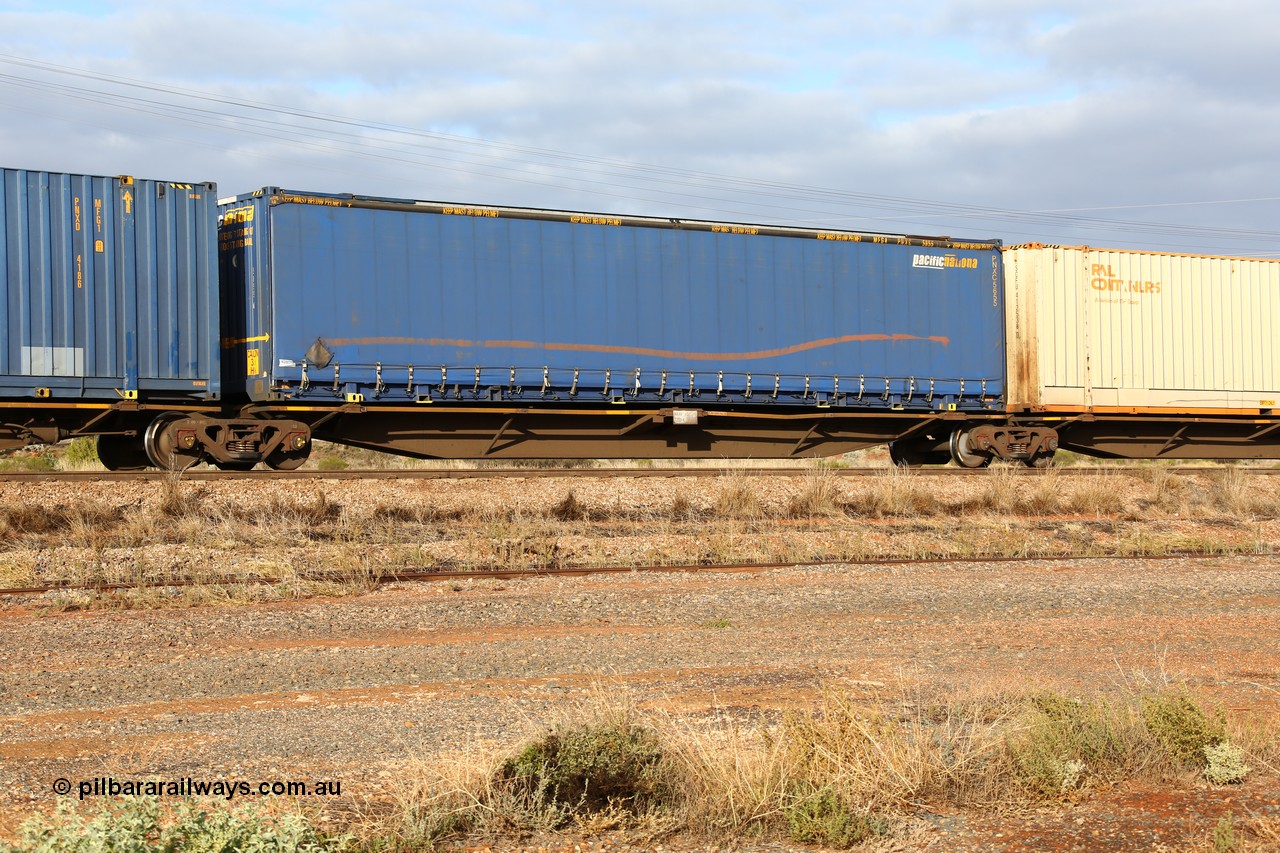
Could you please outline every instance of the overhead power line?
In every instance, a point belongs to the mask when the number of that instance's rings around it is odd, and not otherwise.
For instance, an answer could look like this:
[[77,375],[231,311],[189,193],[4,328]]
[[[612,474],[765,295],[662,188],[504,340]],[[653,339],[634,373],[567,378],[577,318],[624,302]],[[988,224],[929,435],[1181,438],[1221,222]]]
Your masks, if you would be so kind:
[[1042,233],[1047,239],[1066,230],[1205,242],[1280,243],[1280,232],[1116,219],[1081,215],[1092,211],[1209,205],[1277,200],[1266,198],[1032,211],[859,192],[635,162],[420,129],[306,110],[69,67],[15,56],[0,55],[0,62],[21,73],[0,74],[0,85],[41,94],[67,103],[87,105],[64,120],[89,122],[86,115],[104,105],[193,127],[282,142],[326,154],[338,154],[544,186],[551,184],[613,198],[649,202],[674,198],[708,213],[760,217],[762,209],[785,222],[836,222],[835,227],[865,227],[856,223],[867,220],[902,228],[903,222],[924,226],[931,220],[965,221],[976,227],[1015,226],[1020,233]]

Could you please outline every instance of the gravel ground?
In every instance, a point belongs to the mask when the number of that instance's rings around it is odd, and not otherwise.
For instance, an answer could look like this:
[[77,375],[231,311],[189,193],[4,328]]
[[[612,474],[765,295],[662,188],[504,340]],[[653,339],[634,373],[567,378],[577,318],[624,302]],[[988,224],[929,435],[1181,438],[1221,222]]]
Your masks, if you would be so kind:
[[[1276,722],[1280,712],[1280,558],[1231,556],[1212,560],[1043,562],[799,568],[755,574],[656,575],[397,585],[360,596],[187,609],[42,613],[39,599],[0,601],[0,827],[11,829],[23,814],[54,806],[53,781],[138,778],[341,781],[342,795],[328,804],[346,809],[385,799],[406,788],[425,759],[442,753],[514,743],[598,687],[626,693],[642,707],[666,709],[693,717],[751,720],[812,703],[824,682],[835,681],[867,697],[889,691],[965,692],[1041,684],[1084,690],[1179,679],[1223,701],[1231,714]],[[1280,816],[1280,787],[1274,774],[1258,773],[1242,786],[1159,794],[1132,789],[1110,792],[1068,812],[1010,819],[989,815],[926,815],[902,846],[932,850],[1041,849],[1051,840],[1063,849],[1095,849],[1123,841],[1136,849],[1204,843],[1219,815],[1244,808]],[[602,840],[580,849],[627,849],[625,842]],[[666,850],[702,849],[676,840]]]

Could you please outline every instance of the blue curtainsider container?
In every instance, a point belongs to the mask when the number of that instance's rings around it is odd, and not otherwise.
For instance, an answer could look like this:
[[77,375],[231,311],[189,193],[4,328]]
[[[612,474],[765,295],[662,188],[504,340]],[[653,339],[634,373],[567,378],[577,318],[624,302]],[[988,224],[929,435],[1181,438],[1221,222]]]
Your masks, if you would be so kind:
[[953,240],[432,203],[267,189],[222,203],[221,234],[227,394],[242,391],[255,401],[356,401],[366,403],[623,403],[826,406],[899,411],[988,410],[998,408],[1005,387],[999,242]]
[[212,184],[191,184],[4,169],[0,197],[0,267],[5,273],[6,295],[0,302],[0,325],[5,337],[0,351],[0,397],[116,401],[135,398],[180,401],[216,400],[220,394],[216,238],[216,187]]

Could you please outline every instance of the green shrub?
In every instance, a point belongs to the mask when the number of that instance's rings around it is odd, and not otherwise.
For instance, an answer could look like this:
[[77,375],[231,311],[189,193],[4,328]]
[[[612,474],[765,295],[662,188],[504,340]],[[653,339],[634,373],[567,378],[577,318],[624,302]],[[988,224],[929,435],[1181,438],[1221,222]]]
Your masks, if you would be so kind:
[[63,468],[67,470],[81,470],[100,466],[100,461],[95,440],[87,437],[81,437],[72,440],[67,446],[63,454],[61,462]]
[[1221,817],[1215,826],[1213,834],[1213,847],[1214,853],[1233,853],[1239,849],[1239,841],[1235,832],[1234,822],[1231,815],[1227,814]]
[[1133,721],[1124,709],[1104,699],[1077,699],[1050,691],[1030,696],[1022,728],[1010,735],[1007,745],[1015,773],[1031,794],[1039,798],[1054,799],[1085,787],[1090,777],[1114,778],[1130,765],[1138,751]]
[[1226,740],[1226,714],[1219,708],[1209,715],[1189,693],[1180,691],[1152,695],[1142,698],[1142,716],[1151,733],[1170,755],[1178,761],[1203,767],[1207,764],[1205,748],[1215,746]]
[[17,845],[0,844],[2,853],[136,853],[191,851],[195,853],[318,853],[341,848],[342,839],[328,840],[315,830],[306,819],[294,813],[277,818],[264,817],[256,808],[209,811],[190,801],[180,802],[168,817],[163,814],[157,801],[149,798],[127,798],[90,815],[77,812],[70,800],[64,800],[52,817],[38,816],[23,824]]
[[794,799],[783,808],[790,837],[800,843],[821,845],[841,849],[850,847],[873,836],[887,833],[887,821],[876,816],[856,813],[842,799],[834,788],[827,786],[817,790],[812,790],[793,795]]
[[41,453],[33,456],[21,456],[15,455],[0,459],[0,471],[45,473],[55,471],[56,467],[49,453]]
[[532,813],[546,816],[551,828],[564,825],[573,817],[618,810],[639,814],[666,800],[671,793],[663,779],[660,765],[664,755],[655,735],[645,728],[624,724],[603,724],[556,730],[531,743],[499,768],[497,781]]
[[1053,455],[1053,465],[1056,467],[1067,467],[1075,465],[1084,461],[1088,457],[1083,457],[1079,454],[1069,451],[1060,449]]
[[316,464],[318,469],[322,471],[338,471],[347,469],[349,466],[347,461],[340,456],[327,454],[319,457]]

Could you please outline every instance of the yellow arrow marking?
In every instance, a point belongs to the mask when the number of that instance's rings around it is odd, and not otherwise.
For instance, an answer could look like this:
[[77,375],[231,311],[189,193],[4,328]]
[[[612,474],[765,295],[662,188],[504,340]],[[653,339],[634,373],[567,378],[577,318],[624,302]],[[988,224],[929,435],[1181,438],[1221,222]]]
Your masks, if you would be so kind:
[[265,334],[258,336],[240,339],[226,338],[222,338],[222,348],[230,348],[242,344],[256,342],[265,342],[270,340],[270,334]]

